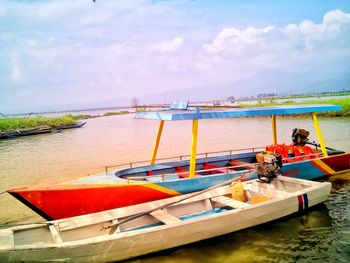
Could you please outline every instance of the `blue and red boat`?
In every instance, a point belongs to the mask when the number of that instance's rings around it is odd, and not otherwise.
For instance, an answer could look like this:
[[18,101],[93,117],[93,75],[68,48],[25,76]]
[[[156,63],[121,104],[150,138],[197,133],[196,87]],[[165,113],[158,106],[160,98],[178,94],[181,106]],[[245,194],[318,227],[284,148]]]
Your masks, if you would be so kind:
[[[43,184],[8,190],[10,194],[48,220],[64,218],[107,210],[174,196],[201,190],[249,172],[253,170],[257,161],[256,154],[266,151],[270,151],[281,155],[283,159],[282,175],[297,178],[312,180],[344,172],[350,171],[350,154],[326,147],[318,124],[317,113],[321,112],[341,110],[341,106],[333,105],[300,105],[296,106],[284,106],[249,108],[232,108],[225,110],[201,110],[197,108],[190,110],[173,110],[157,112],[144,112],[136,114],[136,118],[155,120],[160,122],[151,159],[148,165],[137,166],[131,162],[129,168],[111,171],[111,167],[107,167],[104,173],[85,177],[70,181],[57,183]],[[226,155],[198,157],[196,150],[197,142],[198,120],[205,119],[251,117],[257,116],[271,116],[272,122],[272,144],[265,147],[245,149],[241,149],[237,152],[229,150]],[[182,156],[176,161],[157,163],[157,153],[165,121],[180,121],[182,120],[192,120],[192,142],[189,160],[183,160]],[[301,129],[297,131],[294,145],[277,144],[276,116],[296,115],[294,114],[311,114],[319,143],[314,148],[306,145],[308,132]]]

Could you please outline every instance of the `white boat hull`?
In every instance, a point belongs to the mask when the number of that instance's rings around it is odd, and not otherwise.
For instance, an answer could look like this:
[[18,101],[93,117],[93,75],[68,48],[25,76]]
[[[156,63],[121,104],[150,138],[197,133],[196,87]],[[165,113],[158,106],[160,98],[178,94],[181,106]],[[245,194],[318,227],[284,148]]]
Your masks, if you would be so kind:
[[[155,207],[165,202],[170,202],[180,197],[176,197],[119,209],[68,219],[53,221],[51,228],[55,225],[59,232],[58,237],[46,226],[35,226],[36,232],[31,233],[31,237],[26,233],[32,230],[34,226],[22,226],[0,231],[0,254],[0,262],[14,262],[23,261],[30,262],[49,261],[72,262],[105,262],[122,260],[214,237],[233,232],[281,218],[297,212],[306,206],[310,207],[326,201],[330,193],[331,183],[321,183],[297,180],[311,186],[291,193],[284,193],[280,190],[276,191],[272,185],[264,185],[261,190],[259,184],[246,184],[246,188],[253,191],[259,188],[259,192],[267,194],[274,192],[274,199],[251,205],[242,204],[242,206],[234,209],[216,214],[212,214],[183,221],[172,218],[172,216],[164,218],[165,224],[141,229],[110,234],[109,226],[114,223],[120,213],[131,214],[135,211],[145,211],[150,208]],[[195,200],[203,200],[207,197],[212,197],[211,202],[217,204],[216,200],[228,197],[220,197],[230,189],[223,187],[185,201],[179,206],[178,210],[193,209],[200,204]],[[147,216],[138,220],[154,222],[154,218],[151,219]],[[287,184],[297,179],[284,178],[283,181]],[[307,200],[301,196],[307,192]],[[101,230],[99,236],[95,233],[99,233],[97,229]],[[300,204],[300,195],[303,201]],[[88,238],[75,238],[80,236]],[[33,243],[31,239],[37,240]],[[177,210],[174,208],[175,215]]]

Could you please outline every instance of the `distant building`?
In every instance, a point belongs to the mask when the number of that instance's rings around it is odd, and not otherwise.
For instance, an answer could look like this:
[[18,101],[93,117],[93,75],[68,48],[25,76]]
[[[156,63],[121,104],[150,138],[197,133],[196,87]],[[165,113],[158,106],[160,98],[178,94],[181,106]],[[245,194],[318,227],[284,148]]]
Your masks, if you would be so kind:
[[233,96],[231,96],[226,99],[232,103],[236,102],[235,101],[235,97]]

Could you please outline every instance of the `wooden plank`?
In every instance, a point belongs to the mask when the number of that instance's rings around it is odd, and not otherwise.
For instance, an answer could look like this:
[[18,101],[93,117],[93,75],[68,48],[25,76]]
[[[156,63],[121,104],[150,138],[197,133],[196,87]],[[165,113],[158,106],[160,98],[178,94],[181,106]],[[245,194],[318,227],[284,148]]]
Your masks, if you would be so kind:
[[3,250],[10,249],[14,249],[14,234],[12,230],[13,229],[2,229],[0,232],[0,241],[1,239],[0,245],[0,249]]
[[170,214],[163,210],[157,210],[151,213],[150,214],[157,219],[166,224],[170,224],[175,223],[182,222],[181,220],[174,216]]
[[249,206],[249,204],[244,203],[225,196],[218,196],[220,197],[215,197],[211,199],[213,201],[221,204],[226,206],[230,206],[234,208],[238,208],[245,207]]
[[119,220],[118,219],[114,219],[110,222],[112,222],[112,225],[117,225],[117,226],[115,226],[111,227],[110,232],[108,233],[113,234],[120,233],[121,231],[120,226],[118,225],[116,224],[118,224]]
[[53,238],[54,241],[58,244],[62,244],[63,242],[56,227],[54,226],[56,225],[51,225],[53,224],[49,225],[49,229]]
[[204,200],[203,201],[204,205],[207,210],[212,210],[213,208],[212,204],[210,200],[211,199],[206,199]]
[[[284,181],[278,180],[276,180],[276,186],[280,189],[286,192],[289,192],[283,182]],[[301,186],[299,184],[296,186]]]

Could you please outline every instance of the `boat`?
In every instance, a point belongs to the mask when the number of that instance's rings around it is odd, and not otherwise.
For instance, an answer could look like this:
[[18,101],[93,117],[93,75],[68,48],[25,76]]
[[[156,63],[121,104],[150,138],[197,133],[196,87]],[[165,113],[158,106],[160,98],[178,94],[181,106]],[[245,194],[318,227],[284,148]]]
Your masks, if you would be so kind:
[[34,135],[47,133],[51,133],[52,131],[51,127],[47,125],[46,126],[42,126],[30,128],[16,129],[5,131],[0,132],[0,139],[17,138],[15,137]]
[[[254,169],[257,161],[256,155],[266,150],[278,153],[283,157],[282,175],[289,177],[313,180],[343,172],[350,171],[350,154],[326,147],[318,122],[317,112],[336,111],[342,108],[337,105],[298,105],[294,106],[283,106],[248,108],[213,109],[201,110],[199,108],[183,110],[172,110],[156,112],[141,112],[136,114],[136,118],[160,121],[150,161],[148,163],[130,162],[126,169],[124,164],[120,166],[109,166],[101,173],[63,182],[51,182],[11,189],[7,192],[47,220],[60,219],[107,210],[199,191],[249,172]],[[197,142],[198,120],[206,119],[255,117],[258,116],[271,116],[272,124],[272,144],[267,146],[225,151],[221,152],[200,154],[196,150]],[[157,153],[160,143],[163,128],[165,121],[183,121],[192,120],[192,139],[190,155],[170,159],[157,159]],[[277,117],[306,113],[311,115],[319,143],[310,142],[315,146],[279,144],[277,138]],[[300,140],[304,143],[308,142],[303,129],[298,129],[293,135],[296,142]],[[256,178],[256,174],[251,177]]]
[[41,134],[54,132],[57,133],[61,132],[64,129],[79,128],[85,125],[88,122],[80,122],[80,123],[72,125],[61,126],[54,128],[48,125],[37,127],[20,129],[16,129],[5,131],[0,131],[0,139],[4,139],[15,138],[22,136],[36,135]]
[[265,183],[256,178],[242,183],[247,202],[237,200],[232,193],[236,183],[232,187],[228,185],[204,190],[198,193],[194,193],[101,212],[92,214],[41,223],[16,226],[0,230],[0,262],[113,262],[167,249],[223,235],[285,217],[294,213],[301,213],[311,207],[326,201],[331,192],[331,182],[318,182],[279,176],[270,183]]
[[77,124],[70,125],[60,126],[56,127],[57,130],[67,129],[78,128],[82,127],[88,122],[80,122]]

